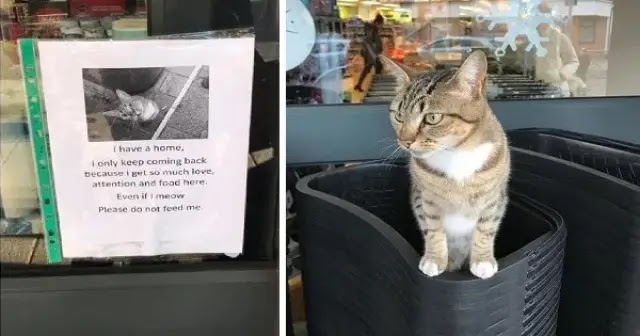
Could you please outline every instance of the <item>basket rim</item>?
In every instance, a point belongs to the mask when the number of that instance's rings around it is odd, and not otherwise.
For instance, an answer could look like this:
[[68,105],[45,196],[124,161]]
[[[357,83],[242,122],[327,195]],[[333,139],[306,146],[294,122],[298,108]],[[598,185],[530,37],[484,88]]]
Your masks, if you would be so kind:
[[[621,191],[626,195],[629,191],[636,195],[640,195],[640,187],[634,184],[611,175],[602,172],[598,170],[575,163],[546,154],[511,146],[510,147],[512,158],[512,170],[525,170],[521,168],[524,164],[528,168],[532,166],[530,163],[523,162],[522,158],[531,157],[548,161],[564,170],[571,169],[571,175],[580,177],[584,180],[589,180],[588,188],[584,186],[578,187],[582,191],[596,194],[603,198],[615,200],[619,206],[629,209],[637,208],[640,197],[619,197]],[[527,169],[525,169],[528,173],[537,174]]]
[[507,131],[507,137],[511,134],[523,134],[546,135],[572,140],[594,145],[604,146],[619,151],[623,151],[633,155],[640,155],[640,145],[625,141],[607,138],[601,136],[570,131],[554,128],[546,128],[528,127],[526,128],[518,128]]

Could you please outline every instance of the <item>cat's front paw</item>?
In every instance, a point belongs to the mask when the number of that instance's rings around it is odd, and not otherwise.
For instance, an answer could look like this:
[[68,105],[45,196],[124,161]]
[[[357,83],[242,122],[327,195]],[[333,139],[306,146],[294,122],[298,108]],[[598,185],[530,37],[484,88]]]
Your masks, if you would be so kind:
[[440,264],[440,265],[433,259],[425,257],[422,257],[419,264],[419,269],[426,275],[430,277],[433,277],[439,275],[444,272],[446,268],[446,264]]
[[498,262],[494,259],[489,260],[485,260],[472,262],[470,268],[471,273],[477,277],[485,279],[492,277],[498,270]]

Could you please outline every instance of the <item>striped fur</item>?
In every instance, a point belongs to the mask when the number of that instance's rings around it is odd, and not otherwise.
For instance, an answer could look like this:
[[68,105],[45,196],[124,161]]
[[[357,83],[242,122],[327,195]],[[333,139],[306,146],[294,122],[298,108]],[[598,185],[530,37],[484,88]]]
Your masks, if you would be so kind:
[[482,52],[473,52],[458,70],[452,69],[424,74],[410,81],[405,80],[397,96],[390,105],[390,119],[397,135],[399,144],[411,153],[410,169],[412,180],[411,200],[416,218],[424,235],[425,249],[419,268],[429,276],[435,276],[447,270],[456,272],[468,264],[472,273],[481,278],[492,277],[499,269],[494,254],[494,241],[508,204],[507,187],[510,171],[510,161],[506,136],[501,126],[489,107],[485,98],[486,58]]
[[132,96],[121,90],[116,89],[116,94],[120,101],[120,105],[114,110],[103,112],[103,115],[130,122],[135,126],[152,121],[159,115],[160,110],[157,104],[153,100],[140,96]]

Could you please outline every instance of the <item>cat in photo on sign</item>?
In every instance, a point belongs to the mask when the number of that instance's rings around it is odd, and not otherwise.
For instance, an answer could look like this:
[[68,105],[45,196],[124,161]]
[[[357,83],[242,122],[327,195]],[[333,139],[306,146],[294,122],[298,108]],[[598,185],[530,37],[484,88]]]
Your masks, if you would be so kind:
[[494,242],[508,205],[507,186],[510,174],[510,157],[505,132],[489,106],[486,97],[487,60],[483,51],[475,51],[469,55],[459,69],[448,69],[421,74],[414,78],[388,58],[380,56],[388,69],[398,80],[397,94],[390,104],[390,121],[396,133],[399,146],[407,151],[411,157],[409,165],[412,185],[410,198],[415,216],[424,238],[424,253],[418,266],[421,271],[428,276],[436,276],[446,271],[457,271],[466,266],[478,278],[491,278],[498,270],[498,264],[494,254]]
[[160,110],[157,104],[153,100],[137,95],[132,96],[121,90],[116,89],[116,94],[120,102],[117,108],[113,110],[103,112],[103,115],[121,120],[127,122],[132,126],[137,126],[148,123],[158,117]]

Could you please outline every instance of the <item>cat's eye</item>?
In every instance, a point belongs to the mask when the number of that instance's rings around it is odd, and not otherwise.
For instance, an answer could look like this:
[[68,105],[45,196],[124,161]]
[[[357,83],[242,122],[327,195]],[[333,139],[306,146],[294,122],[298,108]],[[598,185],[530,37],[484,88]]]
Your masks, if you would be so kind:
[[430,114],[426,114],[424,118],[424,123],[430,125],[435,125],[441,122],[443,118],[443,114],[439,113],[428,113]]
[[401,123],[403,122],[402,117],[403,117],[403,113],[399,111],[398,111],[394,113],[394,117],[396,121],[396,122]]

